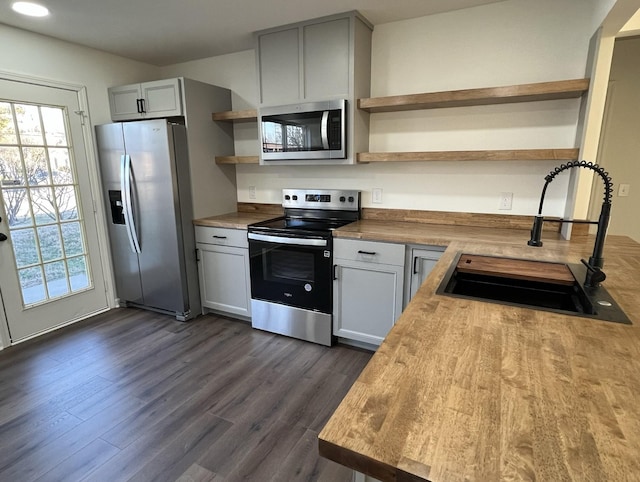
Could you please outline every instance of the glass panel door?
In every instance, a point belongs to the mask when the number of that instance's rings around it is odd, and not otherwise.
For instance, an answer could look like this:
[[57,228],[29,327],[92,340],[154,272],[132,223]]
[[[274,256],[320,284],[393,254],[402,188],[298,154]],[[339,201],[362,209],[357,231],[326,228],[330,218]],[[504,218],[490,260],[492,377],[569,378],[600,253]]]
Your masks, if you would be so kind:
[[0,102],[0,186],[19,279],[22,304],[26,307],[90,288],[92,284],[86,258],[86,247],[84,223],[78,208],[79,201],[77,181],[72,162],[72,148],[68,134],[65,111],[62,107],[5,102]]
[[[77,91],[0,79],[0,197],[0,259],[0,333],[4,343],[14,343],[104,310],[108,308],[102,258],[95,214],[90,168],[87,158]],[[95,186],[96,199],[99,195],[99,187]]]

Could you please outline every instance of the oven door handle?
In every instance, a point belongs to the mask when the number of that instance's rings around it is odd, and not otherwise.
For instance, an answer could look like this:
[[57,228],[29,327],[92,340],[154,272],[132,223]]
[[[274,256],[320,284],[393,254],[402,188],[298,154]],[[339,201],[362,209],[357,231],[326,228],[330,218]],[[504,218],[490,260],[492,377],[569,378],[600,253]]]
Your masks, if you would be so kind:
[[248,239],[251,240],[268,242],[273,243],[286,244],[290,245],[313,246],[327,246],[328,243],[326,239],[293,238],[269,235],[262,234],[256,233],[248,233]]

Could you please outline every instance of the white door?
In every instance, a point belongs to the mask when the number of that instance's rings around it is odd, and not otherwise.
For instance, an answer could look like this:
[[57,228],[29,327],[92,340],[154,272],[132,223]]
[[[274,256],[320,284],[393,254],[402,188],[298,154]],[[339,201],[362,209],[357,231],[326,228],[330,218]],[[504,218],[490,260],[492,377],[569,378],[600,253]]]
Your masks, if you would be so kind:
[[78,93],[74,91],[0,79],[0,232],[8,238],[0,243],[0,292],[10,339],[14,343],[106,309],[108,305],[92,198],[89,172],[80,116],[73,111],[79,111]]

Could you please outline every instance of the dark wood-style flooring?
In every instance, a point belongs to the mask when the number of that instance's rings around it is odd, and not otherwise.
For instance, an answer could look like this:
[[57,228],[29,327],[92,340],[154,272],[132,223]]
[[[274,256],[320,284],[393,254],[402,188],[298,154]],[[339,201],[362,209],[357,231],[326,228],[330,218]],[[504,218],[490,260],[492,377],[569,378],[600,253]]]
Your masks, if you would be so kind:
[[208,315],[183,324],[169,317],[137,309],[117,309],[0,352],[0,481],[200,481],[351,481],[351,471],[318,456],[316,436],[371,356],[368,352],[341,346],[329,348],[255,330],[246,323]]

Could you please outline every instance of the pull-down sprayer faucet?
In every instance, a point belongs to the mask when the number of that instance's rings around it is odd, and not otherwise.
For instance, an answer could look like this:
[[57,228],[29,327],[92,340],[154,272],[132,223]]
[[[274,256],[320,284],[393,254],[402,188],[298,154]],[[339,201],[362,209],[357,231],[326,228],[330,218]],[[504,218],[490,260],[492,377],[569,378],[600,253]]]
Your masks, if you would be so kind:
[[541,236],[543,223],[545,220],[542,215],[544,199],[548,185],[559,173],[571,168],[581,167],[593,170],[602,178],[605,186],[604,198],[600,214],[598,221],[556,220],[565,223],[580,223],[597,224],[597,233],[592,256],[589,259],[589,261],[581,260],[583,264],[587,267],[587,274],[585,286],[596,286],[607,277],[601,270],[604,264],[603,251],[607,228],[609,223],[613,188],[612,180],[608,173],[601,167],[596,164],[582,160],[584,161],[572,161],[557,167],[546,176],[544,185],[541,196],[538,213],[535,218],[531,232],[531,238],[527,244],[531,246],[542,246]]

